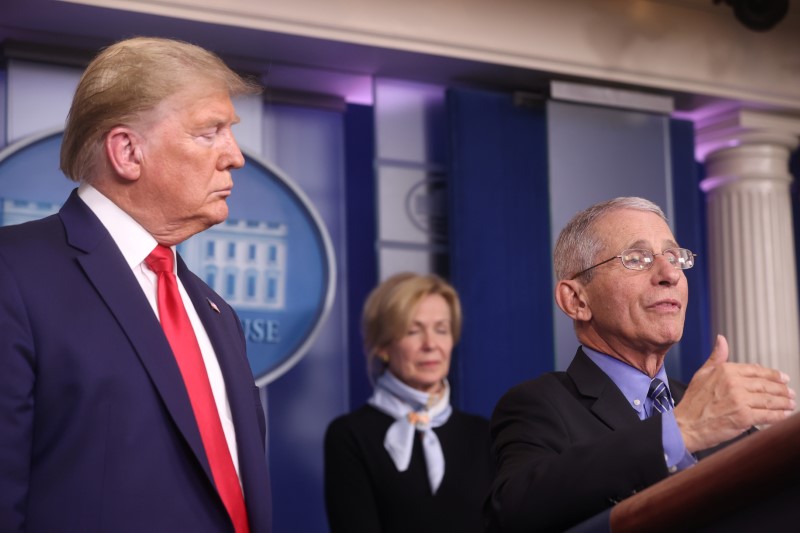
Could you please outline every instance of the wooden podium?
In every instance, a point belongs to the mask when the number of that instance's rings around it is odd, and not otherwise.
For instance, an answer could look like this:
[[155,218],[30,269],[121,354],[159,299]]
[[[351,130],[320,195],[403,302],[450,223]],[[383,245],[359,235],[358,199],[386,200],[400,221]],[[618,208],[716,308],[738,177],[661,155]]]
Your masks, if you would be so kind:
[[666,479],[619,503],[610,511],[610,525],[612,533],[654,532],[659,531],[682,532],[723,532],[800,531],[800,412],[783,421],[747,437],[705,459],[694,466]]

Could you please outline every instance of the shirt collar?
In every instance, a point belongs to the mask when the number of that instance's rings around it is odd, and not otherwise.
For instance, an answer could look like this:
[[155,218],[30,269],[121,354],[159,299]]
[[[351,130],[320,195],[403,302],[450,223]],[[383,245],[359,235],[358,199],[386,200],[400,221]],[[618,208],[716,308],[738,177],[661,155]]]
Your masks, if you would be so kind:
[[90,184],[83,183],[79,186],[78,195],[87,205],[98,218],[111,235],[131,269],[141,264],[158,243],[140,224],[124,211]]
[[[650,377],[643,372],[614,357],[591,349],[585,346],[581,346],[584,352],[615,384],[623,394],[631,406],[642,418],[645,414],[644,407],[651,381]],[[660,379],[669,387],[668,380],[663,364],[655,376]]]

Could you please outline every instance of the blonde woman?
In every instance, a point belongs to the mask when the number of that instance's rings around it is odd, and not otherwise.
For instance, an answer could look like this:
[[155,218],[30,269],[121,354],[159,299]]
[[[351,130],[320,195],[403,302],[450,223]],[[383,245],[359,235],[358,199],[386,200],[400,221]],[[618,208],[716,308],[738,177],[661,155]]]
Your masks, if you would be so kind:
[[366,406],[331,422],[325,438],[325,496],[331,531],[353,533],[483,531],[481,508],[491,481],[488,420],[461,412],[451,407],[448,377],[452,351],[461,330],[461,309],[457,292],[439,276],[402,273],[389,278],[372,291],[364,306],[362,324],[367,364],[375,389]]

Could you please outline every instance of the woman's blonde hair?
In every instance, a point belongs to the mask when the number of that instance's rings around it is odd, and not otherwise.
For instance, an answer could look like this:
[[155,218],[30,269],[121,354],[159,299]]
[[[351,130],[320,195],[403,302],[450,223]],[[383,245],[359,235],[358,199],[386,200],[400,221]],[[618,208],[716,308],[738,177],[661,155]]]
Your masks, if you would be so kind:
[[193,44],[169,39],[148,37],[135,37],[114,44],[103,50],[92,60],[79,81],[67,119],[61,148],[60,168],[68,178],[77,182],[91,179],[100,157],[105,136],[113,127],[133,122],[144,112],[154,108],[165,99],[192,85],[218,86],[232,97],[247,94],[258,94],[262,88],[254,82],[244,79],[227,67],[217,55]]
[[461,305],[456,291],[447,281],[434,274],[421,275],[408,272],[403,272],[392,276],[377,286],[369,295],[364,305],[362,316],[362,330],[369,377],[372,382],[385,370],[387,363],[381,359],[380,352],[404,336],[412,319],[412,315],[420,301],[425,297],[431,295],[439,295],[444,298],[450,310],[452,341],[457,342],[460,336],[462,317]]

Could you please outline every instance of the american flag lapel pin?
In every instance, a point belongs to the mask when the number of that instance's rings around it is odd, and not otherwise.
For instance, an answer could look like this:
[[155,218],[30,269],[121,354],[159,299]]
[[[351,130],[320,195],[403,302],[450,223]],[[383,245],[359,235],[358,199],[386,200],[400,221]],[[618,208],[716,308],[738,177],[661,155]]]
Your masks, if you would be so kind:
[[219,308],[211,299],[207,297],[207,301],[210,307],[218,314],[220,314],[221,313]]

